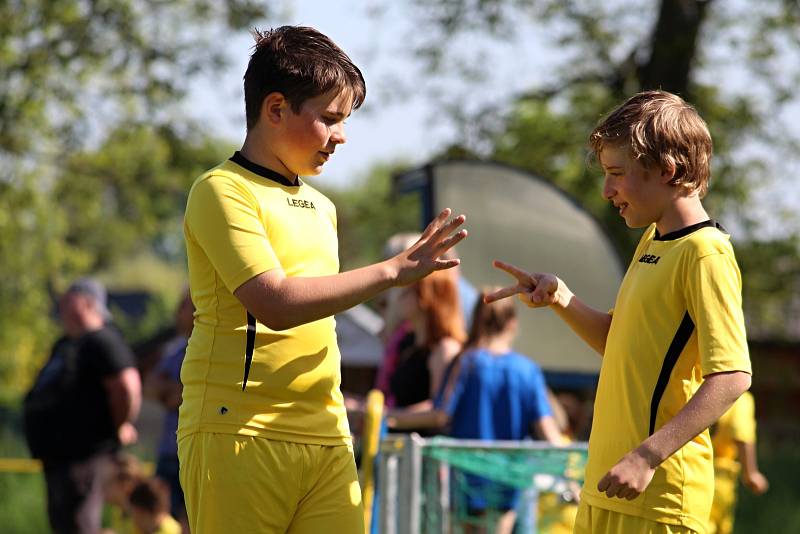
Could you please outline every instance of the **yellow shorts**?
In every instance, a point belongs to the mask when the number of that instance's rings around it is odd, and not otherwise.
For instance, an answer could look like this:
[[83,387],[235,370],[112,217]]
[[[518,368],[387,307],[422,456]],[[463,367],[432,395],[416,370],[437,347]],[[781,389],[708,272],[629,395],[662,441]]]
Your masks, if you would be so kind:
[[573,534],[698,534],[693,530],[684,526],[661,523],[640,517],[607,510],[591,506],[584,501],[579,504]]
[[182,438],[178,445],[180,464],[180,480],[184,491],[190,528],[193,534],[256,534],[315,534],[330,531],[335,525],[335,532],[364,534],[364,522],[360,488],[351,446],[326,446],[302,444],[241,435],[206,433],[196,433]]

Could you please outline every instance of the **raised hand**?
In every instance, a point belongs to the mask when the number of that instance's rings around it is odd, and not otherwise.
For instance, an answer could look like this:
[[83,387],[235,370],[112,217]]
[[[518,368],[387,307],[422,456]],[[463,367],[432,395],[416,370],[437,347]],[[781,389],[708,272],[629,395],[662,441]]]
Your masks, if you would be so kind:
[[463,229],[455,231],[467,218],[463,215],[459,215],[448,222],[451,212],[450,208],[446,208],[430,223],[416,243],[390,261],[395,262],[397,269],[396,285],[408,285],[426,276],[436,270],[449,269],[460,264],[460,259],[440,259],[444,254],[467,236],[467,231]]
[[489,303],[514,295],[519,295],[520,300],[531,307],[541,307],[548,306],[556,302],[558,296],[559,280],[555,275],[547,273],[529,273],[507,263],[495,259],[493,266],[506,272],[515,278],[517,283],[502,288],[486,296],[485,301]]

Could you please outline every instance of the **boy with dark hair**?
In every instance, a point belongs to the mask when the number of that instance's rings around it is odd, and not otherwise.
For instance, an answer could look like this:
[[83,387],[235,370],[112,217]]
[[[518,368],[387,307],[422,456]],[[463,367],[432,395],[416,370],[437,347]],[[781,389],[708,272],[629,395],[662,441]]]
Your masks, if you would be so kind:
[[606,314],[583,303],[553,274],[527,273],[501,261],[494,264],[516,278],[518,283],[493,293],[490,301],[516,294],[531,307],[548,306],[603,357],[596,399],[584,487],[574,533],[670,533],[705,532],[711,506],[714,485],[711,443],[707,429],[750,387],[751,373],[741,302],[741,277],[727,233],[705,213],[701,200],[707,189],[712,142],[706,125],[693,108],[677,96],[660,90],[634,95],[599,124],[591,134],[590,145],[605,171],[603,196],[615,205],[630,228],[646,227],[618,293],[614,310]]
[[181,373],[184,388],[178,428],[180,473],[192,533],[245,532],[364,532],[360,492],[340,382],[340,358],[332,316],[393,286],[408,285],[434,271],[458,266],[459,259],[443,259],[441,255],[466,236],[463,215],[448,221],[450,210],[443,210],[412,247],[383,262],[339,274],[335,208],[329,200],[299,177],[317,174],[345,138],[344,121],[365,99],[365,82],[358,68],[329,38],[310,28],[287,26],[256,34],[256,45],[244,78],[248,129],[242,150],[196,180],[189,195],[184,224],[192,299],[196,307],[195,324]]
[[149,478],[141,481],[131,491],[128,502],[132,519],[138,531],[143,534],[181,534],[182,528],[178,521],[169,514],[170,501],[169,494],[169,488],[165,482],[157,478]]

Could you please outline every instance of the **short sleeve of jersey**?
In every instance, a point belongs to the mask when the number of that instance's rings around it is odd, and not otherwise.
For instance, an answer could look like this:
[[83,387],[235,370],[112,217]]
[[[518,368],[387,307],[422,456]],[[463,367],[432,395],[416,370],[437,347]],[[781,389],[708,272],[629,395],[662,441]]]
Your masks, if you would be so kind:
[[741,297],[741,281],[738,268],[732,256],[720,251],[698,257],[690,266],[686,282],[686,297],[689,313],[695,324],[697,331],[701,368],[704,375],[728,371],[743,371],[751,374],[751,368],[747,344]]
[[755,412],[753,396],[747,392],[738,398],[731,409],[731,418],[730,422],[731,434],[731,438],[735,441],[746,443],[755,443],[756,439],[756,433]]
[[233,292],[245,282],[264,272],[281,266],[270,243],[259,212],[258,202],[244,185],[227,176],[213,174],[196,183],[189,196],[185,217],[185,225],[188,235],[198,243],[230,292]]
[[136,363],[135,358],[131,350],[124,342],[118,334],[109,328],[104,329],[87,335],[82,342],[80,347],[82,362],[91,367],[97,376],[104,377],[114,375],[127,368],[135,367]]

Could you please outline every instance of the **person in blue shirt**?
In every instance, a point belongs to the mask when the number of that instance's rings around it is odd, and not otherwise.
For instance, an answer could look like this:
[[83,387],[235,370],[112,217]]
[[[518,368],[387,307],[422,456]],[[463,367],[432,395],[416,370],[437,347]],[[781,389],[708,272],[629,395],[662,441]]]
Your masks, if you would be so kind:
[[[464,349],[447,370],[438,394],[435,399],[433,411],[389,417],[387,421],[390,427],[396,430],[426,426],[449,427],[448,434],[455,438],[489,440],[522,440],[532,435],[558,445],[564,441],[553,416],[542,371],[530,358],[513,350],[512,345],[518,331],[518,322],[513,301],[503,300],[487,304],[483,297],[495,290],[487,287],[476,302],[470,334]],[[465,481],[470,489],[466,504],[471,514],[482,515],[491,507],[502,512],[495,533],[511,532],[516,518],[514,510],[519,498],[519,491],[470,474]]]

